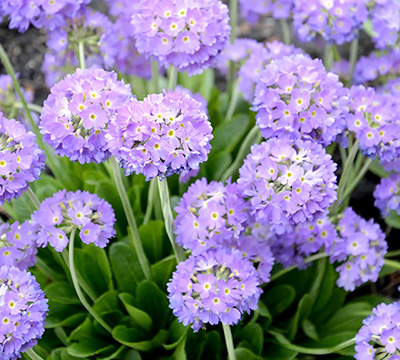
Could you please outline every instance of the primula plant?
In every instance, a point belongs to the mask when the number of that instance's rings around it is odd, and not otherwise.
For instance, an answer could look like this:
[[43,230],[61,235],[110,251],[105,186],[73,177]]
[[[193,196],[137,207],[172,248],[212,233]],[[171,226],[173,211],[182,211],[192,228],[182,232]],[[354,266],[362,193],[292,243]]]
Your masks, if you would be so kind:
[[0,360],[145,360],[225,360],[400,360],[400,247],[398,241],[400,226],[400,6],[399,0],[75,0],[1,0],[0,5],[0,211]]

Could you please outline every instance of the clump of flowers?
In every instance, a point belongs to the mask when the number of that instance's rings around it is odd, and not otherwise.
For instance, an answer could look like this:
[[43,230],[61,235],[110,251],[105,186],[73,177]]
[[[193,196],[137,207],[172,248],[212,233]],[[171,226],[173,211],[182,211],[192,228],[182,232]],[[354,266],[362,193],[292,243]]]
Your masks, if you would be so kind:
[[65,0],[61,1],[25,0],[21,0],[17,1],[13,0],[3,0],[0,5],[0,14],[3,15],[9,16],[10,20],[10,29],[18,29],[19,32],[25,32],[31,23],[38,28],[44,28],[47,30],[52,31],[56,28],[65,24],[68,18],[72,18],[91,1],[89,0]]
[[387,359],[396,360],[400,359],[400,332],[399,328],[400,320],[400,302],[396,302],[389,304],[381,303],[372,309],[372,314],[363,320],[363,325],[356,336],[355,359],[360,360]]
[[307,139],[316,141],[325,146],[336,140],[338,136],[342,134],[346,125],[345,119],[348,112],[348,91],[339,80],[337,75],[326,71],[320,59],[313,60],[304,55],[296,55],[287,57],[271,62],[262,73],[255,90],[254,109],[258,111],[256,116],[257,124],[261,130],[263,137],[267,138],[288,134],[294,139]]
[[384,264],[384,256],[387,251],[387,245],[384,234],[378,224],[374,223],[373,219],[367,221],[356,214],[352,208],[347,208],[340,217],[338,225],[338,237],[326,237],[325,247],[326,251],[330,256],[331,263],[336,262],[341,262],[341,265],[335,270],[339,272],[339,277],[336,284],[348,291],[353,291],[355,288],[368,281],[376,282],[378,278],[379,273]]
[[77,69],[74,74],[69,75],[51,88],[51,93],[45,102],[41,116],[40,127],[44,141],[53,147],[57,155],[66,156],[71,160],[83,163],[95,162],[99,163],[105,161],[110,155],[105,137],[109,124],[110,118],[115,115],[116,111],[126,103],[131,95],[130,86],[117,79],[117,73],[107,72],[101,69]]
[[263,45],[259,43],[258,47],[254,49],[241,67],[238,73],[239,77],[239,90],[243,93],[243,97],[249,102],[253,102],[255,88],[257,83],[260,79],[260,75],[268,64],[272,61],[279,59],[285,56],[300,54],[302,51],[292,45],[285,45],[284,43],[277,41],[268,42]]
[[377,89],[377,92],[384,94],[386,96],[391,97],[393,101],[396,101],[400,95],[400,77],[395,77],[397,78],[388,79],[387,83],[385,84],[381,87]]
[[228,9],[220,0],[192,0],[185,2],[174,0],[169,1],[161,0],[153,1],[141,0],[132,16],[132,23],[134,27],[133,34],[136,40],[136,45],[139,52],[148,56],[154,56],[164,68],[172,65],[180,71],[187,71],[189,75],[200,74],[206,69],[215,65],[217,60],[217,56],[224,48],[229,38],[230,32]]
[[6,200],[19,197],[28,187],[28,183],[33,181],[39,179],[41,171],[45,166],[45,157],[44,153],[35,142],[36,138],[35,134],[29,131],[19,122],[13,119],[9,120],[0,113],[0,205]]
[[377,185],[373,194],[375,199],[374,205],[379,209],[383,217],[385,217],[389,215],[392,210],[400,214],[400,174],[396,173],[392,173],[388,178],[382,178],[380,183]]
[[207,159],[207,155],[211,148],[210,142],[212,138],[212,127],[200,103],[189,96],[179,91],[175,92],[171,90],[162,94],[150,94],[142,101],[133,99],[125,106],[120,109],[115,119],[111,122],[107,137],[110,151],[116,158],[127,176],[134,172],[143,174],[149,180],[157,176],[163,178],[182,171],[198,168],[200,163]]
[[294,5],[294,0],[240,0],[239,2],[242,16],[251,23],[257,22],[262,16],[270,14],[277,19],[290,18]]
[[197,256],[191,255],[186,261],[179,263],[168,285],[170,307],[175,315],[184,326],[190,325],[196,332],[207,323],[214,325],[220,323],[232,325],[238,323],[244,312],[249,312],[256,309],[260,295],[262,291],[259,287],[259,280],[255,269],[249,260],[243,258],[242,254],[236,250],[227,250],[223,248],[215,248]]
[[274,224],[275,232],[282,233],[288,230],[288,225],[295,225],[307,221],[313,221],[326,213],[328,207],[336,200],[336,165],[320,144],[298,140],[294,143],[288,139],[281,139],[273,138],[258,145],[254,145],[239,171],[240,175],[238,181],[239,186],[245,197],[249,199],[251,207],[250,213],[255,216],[255,221]]
[[0,225],[0,263],[4,265],[17,267],[22,270],[25,270],[36,263],[37,246],[36,243],[36,231],[37,226],[27,221],[23,223],[14,222],[11,226],[8,222]]
[[298,36],[301,41],[310,41],[314,39],[317,34],[323,37],[326,41],[341,44],[351,41],[358,36],[357,31],[362,28],[363,24],[368,18],[367,0],[348,0],[344,1],[340,0],[325,1],[315,0],[294,0],[295,5],[294,10],[294,20],[293,24]]
[[56,251],[60,252],[68,245],[69,241],[67,235],[74,230],[79,231],[79,238],[86,244],[94,243],[98,247],[105,247],[109,241],[116,233],[114,229],[115,217],[114,212],[110,204],[96,195],[86,191],[66,192],[66,190],[61,190],[51,197],[44,200],[39,209],[33,213],[31,218],[34,223],[38,225],[37,232],[37,245],[44,247],[50,244]]
[[377,155],[381,160],[390,161],[399,156],[400,152],[400,135],[398,128],[400,125],[399,114],[396,103],[390,98],[380,94],[375,93],[374,88],[366,88],[361,85],[359,86],[353,86],[350,90],[350,113],[346,118],[348,129],[354,133],[359,142],[359,146],[363,155],[373,158]]
[[48,307],[44,292],[41,289],[34,276],[27,272],[14,267],[9,267],[4,265],[0,267],[0,312],[1,316],[0,337],[0,351],[3,359],[15,360],[21,358],[21,353],[31,348],[37,343],[37,339],[43,335],[44,331],[45,319],[47,315]]
[[213,181],[208,184],[206,178],[197,181],[189,187],[188,191],[184,194],[175,210],[178,214],[175,220],[175,232],[177,235],[176,242],[185,248],[191,250],[194,255],[200,254],[207,250],[211,247],[219,245],[229,246],[231,238],[238,238],[240,233],[244,230],[248,217],[246,211],[246,204],[236,183],[232,183],[228,182],[226,186],[220,182]]

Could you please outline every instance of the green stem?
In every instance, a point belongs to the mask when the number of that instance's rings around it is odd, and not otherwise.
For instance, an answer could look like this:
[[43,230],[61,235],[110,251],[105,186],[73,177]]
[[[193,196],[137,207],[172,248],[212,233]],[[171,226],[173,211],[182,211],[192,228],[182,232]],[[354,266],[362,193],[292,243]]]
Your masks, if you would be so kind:
[[169,75],[168,90],[175,90],[175,88],[177,84],[178,76],[178,72],[176,68],[177,67],[171,66],[170,69]]
[[64,277],[55,271],[45,263],[42,259],[37,256],[36,258],[37,260],[35,267],[47,277],[53,281],[59,281]]
[[85,53],[84,44],[81,40],[78,44],[78,51],[79,65],[81,69],[86,69],[85,57]]
[[160,198],[161,206],[165,224],[166,231],[169,238],[176,258],[178,263],[185,260],[185,256],[183,250],[177,244],[175,240],[175,236],[173,230],[173,217],[170,202],[169,192],[167,179],[158,181],[158,186]]
[[26,350],[26,354],[33,360],[43,360],[43,358],[36,353],[33,349],[34,348],[29,348],[31,349]]
[[388,252],[385,256],[385,258],[395,257],[400,256],[400,250],[396,250]]
[[[39,105],[31,103],[28,103],[27,105],[29,109],[39,114],[41,114],[43,107]],[[23,102],[17,102],[13,105],[16,107],[20,109],[22,108],[23,109],[24,107],[22,103]]]
[[152,92],[155,93],[159,93],[159,65],[158,61],[151,60],[151,76]]
[[27,194],[31,200],[37,210],[38,209],[40,208],[40,202],[36,196],[35,194],[30,187],[28,187],[27,192]]
[[151,217],[153,211],[154,205],[156,188],[157,184],[157,179],[155,178],[150,181],[148,196],[146,211],[143,222],[143,225],[147,224],[149,221]]
[[234,82],[233,86],[232,95],[231,95],[229,104],[227,112],[225,117],[225,121],[229,121],[232,117],[236,108],[239,97],[239,93],[238,84],[239,80],[237,78]]
[[222,324],[225,340],[226,345],[228,353],[228,359],[231,360],[236,360],[236,356],[235,354],[233,340],[231,331],[230,326],[226,324]]
[[351,87],[353,81],[354,71],[358,56],[358,50],[359,42],[358,33],[355,35],[357,36],[352,42],[350,48],[349,65],[350,63],[349,74],[349,78],[347,86]]
[[235,159],[228,169],[222,175],[220,181],[224,182],[234,174],[238,170],[249,151],[252,144],[256,143],[260,138],[260,132],[258,126],[255,125],[250,131],[247,135],[245,139],[244,139]]
[[58,338],[63,344],[66,348],[67,347],[69,343],[68,341],[68,337],[65,331],[62,327],[55,327],[54,330],[55,333]]
[[372,162],[372,160],[371,158],[367,158],[361,170],[357,171],[357,175],[353,181],[350,186],[346,187],[346,191],[344,192],[343,199],[345,199],[349,196],[351,195],[351,194],[363,178],[366,173],[368,170]]
[[325,67],[328,71],[330,70],[333,64],[334,56],[333,54],[332,45],[328,44],[326,44],[324,52],[323,62]]
[[399,262],[394,260],[390,260],[386,258],[385,259],[385,265],[397,270],[400,270],[400,264]]
[[287,20],[287,19],[282,18],[284,19],[280,19],[281,28],[283,36],[283,41],[286,45],[290,45],[291,41],[290,30]]
[[139,262],[145,277],[147,280],[151,279],[151,272],[150,267],[145,254],[142,243],[140,239],[139,233],[136,222],[129,199],[127,195],[126,190],[123,184],[121,176],[120,169],[116,160],[113,156],[110,160],[112,170],[114,177],[114,181],[121,199],[128,223],[132,236],[129,237],[132,246],[135,250],[137,254]]
[[80,288],[79,282],[75,268],[74,259],[74,248],[75,228],[71,233],[70,237],[69,246],[69,265],[72,281],[76,292],[78,297],[82,304],[94,319],[106,330],[110,333],[112,333],[112,329],[94,310],[89,304],[86,299]]
[[229,11],[230,21],[231,31],[230,38],[230,42],[233,44],[235,42],[237,34],[237,27],[238,7],[238,0],[230,0]]

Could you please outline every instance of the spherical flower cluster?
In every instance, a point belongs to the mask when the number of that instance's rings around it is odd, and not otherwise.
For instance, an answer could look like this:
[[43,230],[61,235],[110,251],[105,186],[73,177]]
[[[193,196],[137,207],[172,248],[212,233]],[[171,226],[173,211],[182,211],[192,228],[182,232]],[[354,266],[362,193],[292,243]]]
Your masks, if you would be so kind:
[[282,233],[288,230],[288,225],[295,225],[307,221],[313,221],[326,213],[327,209],[336,199],[336,165],[321,145],[314,142],[304,142],[300,140],[293,142],[288,139],[281,139],[273,138],[258,145],[254,145],[239,171],[240,175],[238,181],[239,187],[243,193],[250,201],[251,208],[250,213],[255,216],[255,220],[262,223],[267,222],[275,225],[275,231]]
[[157,176],[161,178],[186,170],[198,168],[199,164],[207,159],[207,155],[211,148],[212,130],[211,125],[200,103],[189,96],[179,91],[175,92],[171,90],[162,94],[151,94],[142,101],[133,99],[125,106],[119,110],[116,119],[111,123],[107,137],[111,153],[115,156],[126,175],[143,173],[148,181]]
[[274,235],[269,241],[271,248],[276,260],[286,268],[293,266],[297,266],[302,270],[312,263],[305,263],[305,258],[317,252],[324,247],[327,240],[325,239],[331,239],[336,237],[336,231],[334,226],[326,217],[313,222],[306,222],[296,226],[294,230],[283,235]]
[[4,204],[4,201],[19,197],[28,187],[28,183],[33,181],[39,179],[41,170],[45,167],[45,157],[44,153],[35,142],[36,136],[25,128],[21,123],[13,119],[6,119],[0,112],[0,204]]
[[367,20],[368,12],[367,6],[368,0],[334,0],[330,1],[312,0],[295,0],[294,15],[294,20],[293,24],[298,36],[301,41],[310,41],[314,39],[317,34],[321,35],[326,41],[341,44],[351,41],[358,36],[357,31],[362,28],[364,22]]
[[74,74],[67,76],[53,87],[49,96],[45,102],[41,116],[40,127],[44,141],[53,147],[57,155],[66,156],[71,160],[83,163],[95,162],[99,163],[105,161],[110,155],[105,138],[110,118],[115,114],[117,110],[127,102],[131,95],[130,86],[117,79],[117,74],[98,69],[91,69],[85,70],[77,69]]
[[380,359],[400,360],[400,303],[395,301],[395,303],[389,304],[382,303],[373,308],[372,313],[370,316],[363,320],[363,325],[356,336],[356,344],[355,349],[356,353],[354,357],[358,360],[370,360],[379,359],[374,355],[378,355]]
[[391,97],[393,101],[395,101],[399,98],[400,94],[400,77],[395,77],[397,78],[388,79],[387,83],[381,87],[377,88],[377,92],[384,94],[386,96]]
[[184,95],[188,95],[195,100],[201,104],[201,111],[207,114],[208,116],[208,103],[206,99],[199,93],[194,93],[190,90],[180,85],[177,85],[175,89],[175,92],[180,92]]
[[2,0],[0,4],[0,14],[8,16],[10,17],[10,29],[18,29],[19,32],[25,32],[31,23],[38,28],[44,28],[47,30],[52,31],[66,22],[68,18],[72,18],[91,0],[70,0],[54,1],[32,0]]
[[372,39],[375,43],[375,47],[379,49],[391,48],[397,44],[400,27],[399,17],[400,19],[400,3],[396,0],[377,0],[373,2],[375,6],[371,8],[370,12],[373,34]]
[[400,125],[399,110],[396,102],[392,99],[383,95],[375,93],[373,88],[365,88],[361,85],[357,86],[353,86],[350,90],[350,113],[346,119],[348,128],[350,131],[354,132],[356,137],[359,141],[359,145],[360,149],[364,155],[373,158],[376,156],[383,160],[388,161],[392,160],[400,155],[400,133],[398,129]]
[[374,205],[379,209],[383,217],[385,217],[389,215],[391,211],[397,212],[400,216],[400,174],[396,173],[392,173],[388,178],[382,178],[380,183],[377,185],[373,194],[375,199]]
[[258,111],[256,116],[257,124],[260,128],[264,138],[288,134],[294,139],[305,139],[314,140],[325,146],[333,142],[344,131],[346,124],[345,118],[348,112],[348,92],[338,80],[338,76],[325,70],[321,60],[317,59],[313,60],[304,55],[296,55],[287,57],[271,62],[262,73],[255,90],[254,109]]
[[69,243],[67,236],[72,230],[78,230],[80,239],[86,244],[94,243],[95,245],[103,248],[116,233],[114,229],[115,217],[114,212],[110,204],[96,195],[85,191],[68,192],[62,190],[42,202],[40,208],[32,214],[31,220],[38,225],[37,236],[37,244],[44,247],[50,244],[56,251],[61,252]]
[[254,91],[257,83],[260,79],[260,75],[267,65],[273,60],[279,59],[285,56],[300,54],[302,51],[292,45],[285,45],[284,43],[277,41],[268,42],[263,45],[259,43],[258,47],[254,49],[248,58],[241,67],[238,73],[239,77],[239,89],[243,94],[244,98],[249,102],[252,102],[254,97]]
[[17,267],[22,270],[25,270],[36,263],[37,246],[36,245],[36,237],[37,225],[29,222],[28,220],[21,224],[14,222],[10,227],[9,223],[0,224],[0,263],[4,265]]
[[330,262],[341,262],[341,265],[335,270],[339,272],[339,277],[336,284],[348,291],[353,291],[355,288],[368,281],[377,282],[379,273],[384,264],[384,256],[387,251],[387,244],[385,240],[385,236],[378,224],[374,223],[372,218],[368,222],[356,214],[353,209],[347,208],[343,213],[338,224],[338,236],[334,237],[327,237],[325,245],[326,252],[330,255]]
[[1,320],[0,333],[0,349],[1,359],[14,360],[21,358],[21,353],[31,348],[37,343],[37,339],[43,336],[45,320],[48,309],[47,301],[34,276],[27,272],[14,267],[8,267],[4,265],[0,267],[0,316]]
[[213,325],[220,323],[231,325],[235,324],[241,319],[242,313],[255,310],[262,290],[258,287],[259,283],[255,268],[248,260],[243,258],[241,253],[236,250],[229,251],[222,248],[215,248],[197,256],[191,255],[186,261],[179,263],[168,286],[170,306],[174,314],[184,326],[191,324],[194,331],[198,331],[206,323]]
[[248,21],[253,24],[259,20],[261,16],[271,14],[274,18],[279,19],[286,18],[290,18],[294,5],[294,0],[239,0],[240,5],[241,15]]
[[146,0],[141,0],[132,17],[134,28],[133,34],[136,40],[136,45],[139,52],[148,56],[154,56],[164,68],[172,65],[182,72],[187,71],[189,75],[200,74],[206,69],[215,65],[217,60],[217,56],[224,48],[229,38],[230,31],[228,9],[220,0],[190,0],[185,2],[174,0],[155,0],[150,2]]

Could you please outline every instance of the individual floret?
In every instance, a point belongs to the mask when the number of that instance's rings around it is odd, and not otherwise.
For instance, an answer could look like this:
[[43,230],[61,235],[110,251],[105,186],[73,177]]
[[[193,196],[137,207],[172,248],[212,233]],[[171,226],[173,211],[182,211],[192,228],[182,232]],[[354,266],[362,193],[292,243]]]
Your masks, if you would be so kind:
[[66,190],[62,190],[42,202],[40,208],[32,214],[31,220],[38,225],[36,234],[37,238],[36,241],[38,245],[44,247],[50,244],[56,251],[60,252],[65,249],[69,242],[68,235],[73,231],[79,232],[79,236],[83,243],[88,244],[92,243],[96,246],[104,248],[108,242],[116,233],[114,229],[115,219],[114,211],[109,203],[95,195],[86,191],[66,192]]
[[377,185],[373,194],[375,199],[374,205],[379,209],[383,217],[385,217],[389,215],[391,211],[393,211],[400,215],[400,173],[393,173],[387,178],[382,178],[379,184]]
[[263,16],[270,14],[277,19],[283,19],[290,18],[294,7],[294,0],[239,0],[240,5],[241,15],[248,21],[253,24],[259,20]]
[[257,308],[259,298],[262,291],[259,287],[259,280],[255,269],[249,260],[243,258],[242,254],[236,250],[229,251],[223,248],[216,248],[197,256],[192,255],[185,261],[178,264],[177,270],[173,273],[173,277],[168,284],[170,307],[175,315],[184,326],[191,324],[192,330],[197,331],[207,323],[214,325],[220,323],[231,325],[238,323],[244,313]]

